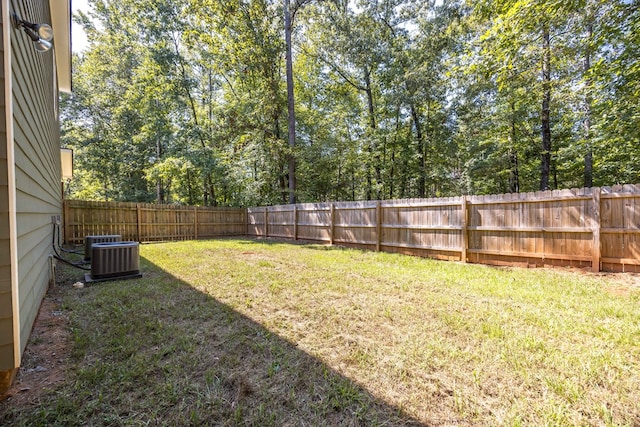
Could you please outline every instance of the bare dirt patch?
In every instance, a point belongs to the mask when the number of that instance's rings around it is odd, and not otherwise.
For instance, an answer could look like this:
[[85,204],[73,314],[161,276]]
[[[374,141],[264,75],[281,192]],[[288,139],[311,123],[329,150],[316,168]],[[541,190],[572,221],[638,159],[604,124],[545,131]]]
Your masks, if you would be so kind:
[[41,305],[40,310],[27,346],[22,359],[22,364],[12,387],[4,394],[0,396],[0,413],[4,410],[7,405],[14,408],[28,406],[37,401],[57,384],[65,379],[71,349],[67,315],[62,310],[62,288],[58,285],[50,288]]
[[629,296],[635,292],[640,292],[640,274],[636,273],[601,273],[600,275],[607,280],[606,290],[611,294],[615,296],[623,296],[621,297]]
[[640,292],[640,273],[624,272],[604,272],[592,273],[589,269],[581,268],[567,268],[562,270],[571,273],[583,275],[601,281],[603,288],[611,295],[619,297],[628,297],[637,292]]

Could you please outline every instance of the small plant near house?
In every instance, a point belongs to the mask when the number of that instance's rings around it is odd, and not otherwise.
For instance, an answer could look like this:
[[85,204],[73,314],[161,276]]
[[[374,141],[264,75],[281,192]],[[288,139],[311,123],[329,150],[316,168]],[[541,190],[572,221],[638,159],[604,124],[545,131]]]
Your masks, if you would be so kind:
[[604,276],[562,271],[497,268],[319,246],[245,240],[221,240],[142,245],[142,280],[106,282],[77,289],[67,286],[63,293],[63,309],[70,322],[72,349],[68,375],[33,405],[2,404],[0,423],[23,425],[374,425],[630,425],[640,424],[640,292],[632,276]]

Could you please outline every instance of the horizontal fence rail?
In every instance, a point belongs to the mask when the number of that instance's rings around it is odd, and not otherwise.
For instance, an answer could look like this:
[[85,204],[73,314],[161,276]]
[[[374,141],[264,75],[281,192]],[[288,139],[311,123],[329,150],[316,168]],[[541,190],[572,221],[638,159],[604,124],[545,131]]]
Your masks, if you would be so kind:
[[417,199],[365,202],[338,202],[247,208],[247,235],[251,236],[316,241],[373,250],[402,253],[441,259],[497,265],[526,266],[562,266],[591,267],[593,271],[640,271],[640,185],[548,191],[544,192],[428,199]]
[[175,240],[184,240],[230,236],[246,235],[246,209],[234,208],[197,207],[136,203],[108,202],[94,202],[74,200],[64,200],[64,241],[69,244],[82,244],[86,235],[105,235],[120,234],[124,240],[143,242]]

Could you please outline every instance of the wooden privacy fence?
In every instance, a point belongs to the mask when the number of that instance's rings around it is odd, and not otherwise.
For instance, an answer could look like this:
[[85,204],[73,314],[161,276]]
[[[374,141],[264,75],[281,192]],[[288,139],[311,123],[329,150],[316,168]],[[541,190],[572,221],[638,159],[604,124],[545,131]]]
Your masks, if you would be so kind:
[[246,209],[235,208],[194,207],[137,203],[105,202],[95,202],[72,200],[64,200],[64,241],[68,244],[79,244],[84,242],[84,237],[88,235],[97,235],[120,234],[124,240],[143,242],[171,240],[184,240],[246,234]]
[[251,208],[247,209],[247,235],[318,241],[380,251],[395,252],[449,260],[500,265],[535,266],[565,266],[590,267],[595,271],[640,271],[640,185],[621,186],[486,196],[468,196],[449,198],[399,200],[376,202],[346,202],[305,204]]
[[223,236],[253,236],[315,241],[380,251],[395,252],[449,260],[501,265],[540,266],[544,265],[590,267],[595,271],[640,271],[640,185],[621,186],[486,196],[467,196],[450,198],[304,204],[249,208],[219,208],[127,203],[113,203],[64,200],[64,242],[79,245],[87,235],[120,234],[124,239],[142,242],[207,238]]

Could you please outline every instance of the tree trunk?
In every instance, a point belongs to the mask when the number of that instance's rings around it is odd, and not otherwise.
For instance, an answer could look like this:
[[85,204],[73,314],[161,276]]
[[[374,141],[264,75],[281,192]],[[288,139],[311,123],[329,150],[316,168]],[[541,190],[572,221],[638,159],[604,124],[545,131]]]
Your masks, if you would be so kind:
[[[164,192],[162,180],[163,179],[159,178],[157,180],[156,193],[157,191],[157,203],[160,204],[164,202]],[[162,157],[162,149],[160,140],[159,137],[156,141],[156,158],[159,163]]]
[[204,177],[203,184],[203,190],[204,195],[203,200],[205,206],[216,206],[215,193],[215,188],[212,181],[211,175],[207,173]]
[[549,183],[551,164],[551,150],[552,148],[551,141],[550,108],[551,94],[551,57],[550,36],[548,24],[543,24],[543,32],[542,83],[543,94],[541,114],[542,136],[541,173],[540,186],[540,190],[544,191],[549,189]]
[[591,90],[591,80],[589,76],[591,57],[591,49],[590,45],[593,37],[593,25],[590,20],[587,25],[587,41],[585,50],[583,74],[585,78],[586,93],[584,103],[584,113],[585,113],[583,125],[584,129],[585,146],[584,161],[584,187],[593,187],[593,161],[591,135],[591,105],[592,101]]
[[[283,171],[283,164],[282,153],[278,152],[274,153],[273,151],[267,154],[275,157],[275,165],[273,170],[277,179],[277,184],[279,191],[282,204],[286,204],[288,200],[288,190],[286,180],[285,181],[286,175]],[[281,132],[279,118],[280,115],[277,106],[273,112],[273,123],[274,127],[272,136],[277,140],[280,140],[281,136]]]
[[285,32],[286,54],[286,73],[287,91],[288,113],[288,141],[289,145],[288,162],[288,170],[289,204],[296,204],[296,168],[295,155],[296,133],[294,94],[294,88],[292,64],[292,41],[291,43],[292,28],[290,8],[290,0],[285,0],[284,12],[285,14]]
[[509,191],[512,193],[519,193],[519,176],[518,159],[516,147],[517,137],[515,119],[515,106],[513,102],[511,104],[511,126],[509,139],[510,145],[508,153],[509,159]]
[[192,184],[192,180],[191,173],[189,169],[187,169],[187,179],[188,199],[188,204],[191,205],[195,205]]
[[418,182],[418,192],[420,198],[426,198],[426,146],[425,146],[421,123],[419,115],[415,107],[412,102],[410,109],[416,133],[416,138],[418,145],[418,159],[420,167]]
[[[380,156],[375,139],[375,133],[377,126],[375,114],[375,109],[370,77],[370,70],[366,68],[364,70],[365,92],[367,96],[368,110],[370,119],[371,139],[369,147],[369,150],[373,157],[373,167],[375,175],[377,189],[375,198],[380,199],[380,188],[382,180],[381,173]],[[369,201],[372,199],[373,192],[371,176],[369,170],[367,173],[368,188],[367,192]]]
[[279,185],[281,189],[281,203],[286,205],[287,201],[287,195],[286,186],[285,175],[280,173],[279,178]]
[[398,136],[400,133],[401,124],[400,113],[400,107],[398,106],[396,110],[396,123],[394,136],[393,143],[391,149],[391,166],[389,176],[389,192],[388,197],[393,200],[394,197],[395,184],[396,160],[396,149],[398,146]]
[[519,193],[519,177],[518,162],[518,158],[517,154],[514,149],[509,149],[510,172],[509,179],[509,191],[512,193]]

